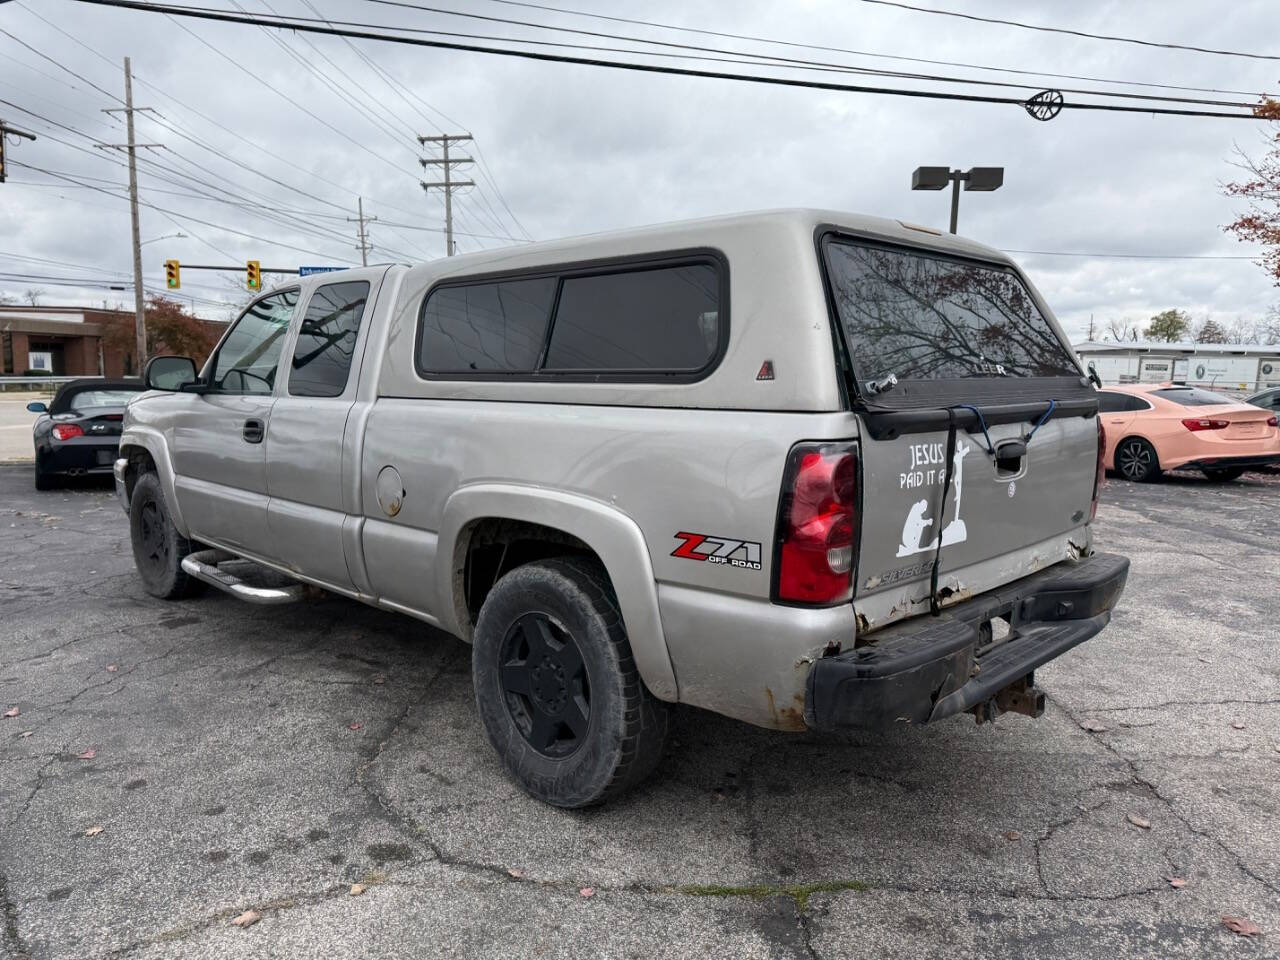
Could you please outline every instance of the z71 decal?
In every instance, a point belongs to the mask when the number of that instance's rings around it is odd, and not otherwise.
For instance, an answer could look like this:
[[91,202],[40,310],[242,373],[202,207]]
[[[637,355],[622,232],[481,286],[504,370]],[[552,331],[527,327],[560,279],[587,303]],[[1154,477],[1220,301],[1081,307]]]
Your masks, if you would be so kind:
[[672,552],[671,556],[726,565],[746,569],[761,570],[761,544],[757,542],[686,532],[680,532],[674,536],[684,542]]

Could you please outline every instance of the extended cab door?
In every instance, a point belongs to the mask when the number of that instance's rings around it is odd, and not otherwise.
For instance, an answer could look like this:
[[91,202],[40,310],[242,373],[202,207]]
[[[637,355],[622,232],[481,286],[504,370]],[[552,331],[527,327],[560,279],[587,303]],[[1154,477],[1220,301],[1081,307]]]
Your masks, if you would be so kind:
[[372,309],[385,269],[372,276],[362,270],[360,279],[346,279],[319,285],[313,290],[301,319],[289,360],[281,368],[282,389],[272,410],[268,433],[267,487],[271,498],[267,517],[279,561],[298,572],[331,585],[351,589],[356,586],[345,559],[343,530],[357,510],[352,472],[358,470],[347,442],[347,422],[356,396],[360,365]]
[[270,293],[251,304],[233,325],[205,367],[206,393],[196,394],[174,415],[172,446],[178,501],[193,538],[225,545],[270,560],[275,555],[267,523],[267,431],[274,401],[278,368],[299,294],[297,288]]

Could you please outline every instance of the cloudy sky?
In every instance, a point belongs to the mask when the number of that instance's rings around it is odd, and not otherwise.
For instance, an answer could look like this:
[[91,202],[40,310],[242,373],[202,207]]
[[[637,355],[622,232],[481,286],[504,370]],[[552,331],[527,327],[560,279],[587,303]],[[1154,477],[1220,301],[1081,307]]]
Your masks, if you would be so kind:
[[[1005,250],[1237,258],[1254,253],[1221,231],[1238,204],[1222,196],[1236,146],[1258,155],[1267,129],[1256,122],[1067,110],[1048,124],[1032,120],[1019,106],[943,102],[643,74],[291,33],[95,7],[67,0],[15,0],[0,4],[0,118],[40,136],[8,147],[9,182],[0,185],[0,278],[0,292],[43,288],[42,304],[131,299],[103,285],[128,282],[131,268],[125,170],[120,152],[93,146],[125,141],[118,99],[123,95],[122,59],[131,56],[135,79],[139,142],[153,144],[140,163],[143,241],[146,284],[159,290],[167,257],[190,263],[337,264],[354,262],[356,196],[363,196],[376,260],[422,260],[443,254],[442,203],[422,190],[417,135],[472,132],[485,163],[467,171],[480,186],[461,195],[456,207],[459,251],[689,217],[781,206],[811,204],[946,226],[948,194],[909,191],[910,173],[919,164],[1005,166],[1003,190],[962,195],[960,233]],[[418,5],[583,31],[868,67],[1049,86],[1152,92],[1130,82],[1256,92],[1280,90],[1280,62],[1146,47],[937,16],[856,0],[652,0],[642,5],[611,0],[414,0]],[[1118,317],[1140,321],[1169,306],[1229,322],[1262,317],[1280,294],[1250,259],[1129,259],[1016,253],[1074,337]],[[1115,35],[1275,55],[1274,3],[1239,0],[1230,9],[1188,0],[1116,0],[1066,5],[1040,0],[917,0],[921,5]],[[248,10],[477,35],[652,50],[638,43],[408,8],[374,0],[238,0]],[[182,290],[205,316],[223,316],[243,295],[241,276],[184,271]],[[888,86],[973,90],[925,81],[684,61],[680,65]],[[638,17],[653,23],[846,49],[858,53],[779,46],[586,16]],[[983,71],[977,65],[1104,79],[1102,84]],[[528,48],[676,64],[652,56]],[[951,61],[974,67],[930,66],[888,56]],[[1244,102],[1240,93],[1178,95]],[[235,9],[237,0],[203,0],[199,5]],[[990,88],[997,95],[1026,96],[1033,90]]]

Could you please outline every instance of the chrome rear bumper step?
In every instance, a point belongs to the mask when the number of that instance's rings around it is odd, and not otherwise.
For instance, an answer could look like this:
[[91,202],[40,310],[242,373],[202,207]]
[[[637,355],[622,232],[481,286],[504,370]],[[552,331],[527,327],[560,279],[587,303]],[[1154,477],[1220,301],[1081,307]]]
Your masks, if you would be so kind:
[[259,587],[248,584],[230,572],[219,569],[218,564],[230,560],[240,560],[235,555],[218,549],[210,549],[190,554],[181,561],[182,569],[189,575],[214,586],[244,601],[262,605],[271,605],[295,602],[303,599],[307,587],[301,583],[285,587]]

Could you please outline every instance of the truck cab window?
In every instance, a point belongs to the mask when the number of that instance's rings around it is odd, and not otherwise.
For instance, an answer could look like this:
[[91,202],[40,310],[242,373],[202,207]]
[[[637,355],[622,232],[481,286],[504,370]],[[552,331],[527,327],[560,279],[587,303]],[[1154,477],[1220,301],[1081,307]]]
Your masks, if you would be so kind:
[[353,355],[370,290],[370,284],[366,281],[327,284],[319,287],[313,293],[294,348],[287,392],[292,396],[337,397],[344,392],[349,376]]
[[210,387],[217,392],[239,394],[269,394],[273,392],[276,374],[285,338],[299,295],[298,290],[288,290],[265,297],[251,305],[238,320],[222,344],[212,364]]

